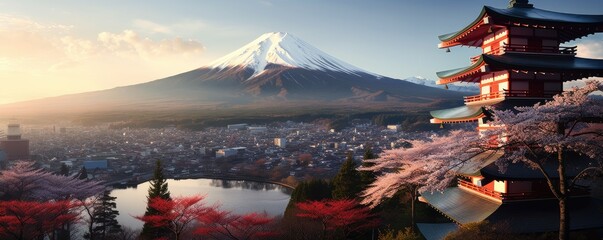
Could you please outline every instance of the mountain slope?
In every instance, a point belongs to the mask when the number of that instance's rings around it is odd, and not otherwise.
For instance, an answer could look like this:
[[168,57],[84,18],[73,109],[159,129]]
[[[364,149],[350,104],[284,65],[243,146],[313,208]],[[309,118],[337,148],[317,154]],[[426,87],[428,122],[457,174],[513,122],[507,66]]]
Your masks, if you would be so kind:
[[356,108],[370,108],[374,106],[390,106],[431,107],[435,104],[450,101],[458,102],[462,99],[459,93],[419,85],[378,75],[348,64],[325,53],[291,34],[276,32],[264,34],[254,41],[206,66],[187,72],[145,83],[111,89],[24,102],[1,107],[0,110],[21,111],[69,111],[73,112],[105,110],[141,110],[150,111],[164,109],[211,109],[272,108],[279,106],[313,107],[317,109],[327,105],[333,106],[344,105]]
[[[479,93],[479,88],[477,85],[464,83],[450,83],[452,84],[447,84],[448,90],[454,91],[471,93],[474,95]],[[442,89],[445,89],[445,86],[436,84],[436,81],[417,76],[418,77],[410,77],[402,80],[413,83],[420,85]]]

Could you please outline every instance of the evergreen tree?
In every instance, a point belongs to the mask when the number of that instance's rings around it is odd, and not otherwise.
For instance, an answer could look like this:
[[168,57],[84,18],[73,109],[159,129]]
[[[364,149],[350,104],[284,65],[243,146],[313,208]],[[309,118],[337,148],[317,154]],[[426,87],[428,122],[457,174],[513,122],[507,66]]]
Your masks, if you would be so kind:
[[352,153],[349,153],[346,160],[342,165],[339,172],[335,177],[333,181],[333,190],[332,194],[334,199],[355,199],[362,190],[360,175],[356,168],[356,164],[354,163]]
[[68,176],[69,174],[69,168],[65,163],[61,163],[61,166],[59,174],[64,176]]
[[80,170],[79,177],[77,178],[85,180],[86,179],[88,179],[88,176],[87,171],[85,167],[82,167],[81,172]]
[[[157,160],[153,178],[150,182],[147,199],[147,204],[154,198],[171,199],[170,194],[168,187],[167,181],[163,174],[163,168],[160,160]],[[169,236],[170,232],[168,229],[154,227],[146,222],[140,235],[144,239],[153,239],[162,237]],[[157,211],[150,206],[148,204],[145,214],[145,216],[157,214]]]
[[90,239],[95,240],[103,240],[108,239],[109,236],[116,234],[121,231],[121,227],[116,219],[119,213],[116,209],[115,197],[110,196],[110,191],[105,191],[99,200],[94,206],[93,217],[93,221],[95,224],[93,231],[90,235]]
[[[360,176],[363,190],[375,181],[375,173],[371,171],[360,171]],[[372,147],[369,146],[366,150],[363,157],[364,160],[372,159],[376,159],[377,157],[372,151]],[[365,167],[370,167],[374,165],[374,163],[363,161],[362,166]]]
[[296,203],[308,201],[317,201],[332,198],[332,188],[331,184],[327,181],[320,179],[311,179],[313,180],[300,182],[296,188],[292,192],[290,200],[285,211],[285,216],[293,216],[291,211],[294,207]]

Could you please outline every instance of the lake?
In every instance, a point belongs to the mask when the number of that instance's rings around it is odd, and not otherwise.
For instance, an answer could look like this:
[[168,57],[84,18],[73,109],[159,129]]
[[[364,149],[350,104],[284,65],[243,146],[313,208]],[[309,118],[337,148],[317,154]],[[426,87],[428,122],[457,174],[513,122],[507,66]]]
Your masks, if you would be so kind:
[[[167,179],[168,187],[172,198],[182,196],[200,195],[205,196],[204,203],[207,205],[220,204],[222,210],[229,210],[238,214],[242,214],[252,212],[265,212],[272,216],[282,215],[290,198],[291,189],[275,184],[248,181],[230,180],[204,179],[187,179],[181,180]],[[146,197],[148,193],[149,182],[145,182],[138,185],[134,188],[120,189],[116,189],[112,190],[111,195],[116,197],[117,209],[120,213],[117,219],[121,225],[135,229],[142,228],[143,223],[133,217],[143,215],[146,209]]]

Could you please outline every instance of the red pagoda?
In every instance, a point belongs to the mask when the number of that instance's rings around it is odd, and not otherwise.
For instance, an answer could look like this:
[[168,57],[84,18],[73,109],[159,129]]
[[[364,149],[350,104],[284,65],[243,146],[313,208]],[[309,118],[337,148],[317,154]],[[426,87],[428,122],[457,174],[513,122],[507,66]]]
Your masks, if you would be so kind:
[[[456,46],[480,47],[483,53],[470,59],[470,66],[437,73],[440,85],[458,82],[479,83],[480,95],[465,97],[465,105],[456,108],[432,111],[431,123],[442,124],[465,122],[477,122],[479,132],[491,128],[485,106],[494,106],[500,109],[507,109],[517,106],[525,106],[550,99],[563,91],[563,82],[597,76],[603,76],[603,60],[576,57],[576,46],[561,46],[566,42],[603,31],[603,15],[584,15],[553,12],[535,8],[525,0],[513,0],[505,10],[485,6],[477,18],[460,31],[440,36],[441,43],[437,47],[447,49]],[[443,193],[425,194],[420,198],[459,225],[487,220],[492,223],[506,223],[513,231],[522,233],[557,231],[559,226],[558,205],[540,172],[528,168],[522,164],[511,164],[505,173],[501,173],[494,163],[503,153],[485,153],[479,158],[488,160],[483,164],[462,167],[457,186],[446,189]],[[603,228],[603,201],[591,198],[587,188],[572,188],[573,202],[570,211],[572,230]],[[427,239],[442,238],[450,227],[427,225],[418,226]],[[550,173],[555,174],[554,166],[550,166]],[[568,174],[576,176],[577,170]]]

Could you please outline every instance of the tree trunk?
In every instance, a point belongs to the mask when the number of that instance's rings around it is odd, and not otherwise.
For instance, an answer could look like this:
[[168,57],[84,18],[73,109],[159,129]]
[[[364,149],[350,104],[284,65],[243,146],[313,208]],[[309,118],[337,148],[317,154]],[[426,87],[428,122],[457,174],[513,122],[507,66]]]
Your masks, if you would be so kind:
[[560,192],[558,200],[559,202],[559,212],[560,216],[559,221],[559,240],[569,240],[569,227],[570,221],[567,206],[567,199],[568,201],[566,184],[565,167],[565,162],[563,156],[563,149],[558,149],[558,160],[559,164],[558,168],[559,180],[559,192]]
[[417,187],[413,186],[411,189],[412,193],[411,191],[411,229],[414,233],[415,223],[415,201],[417,193]]

